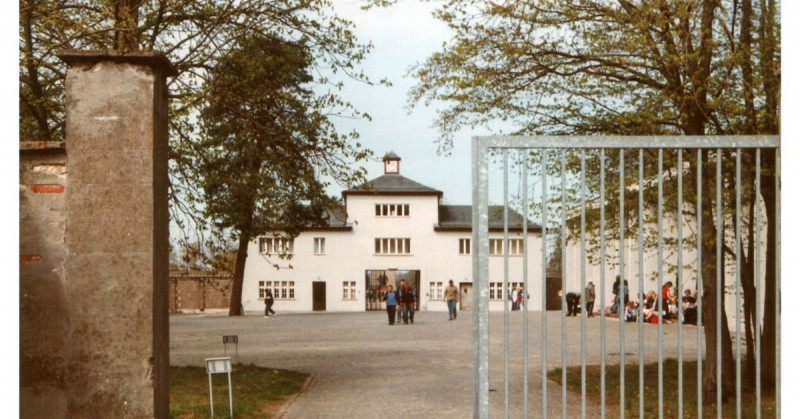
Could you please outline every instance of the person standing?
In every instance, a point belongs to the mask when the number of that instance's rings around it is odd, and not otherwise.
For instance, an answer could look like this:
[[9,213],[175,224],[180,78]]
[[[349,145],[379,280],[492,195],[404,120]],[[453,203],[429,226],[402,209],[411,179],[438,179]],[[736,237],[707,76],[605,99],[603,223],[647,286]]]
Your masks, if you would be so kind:
[[584,293],[586,308],[587,317],[593,317],[593,309],[595,298],[595,287],[591,279],[586,286]]
[[449,313],[449,320],[454,320],[457,316],[456,306],[459,299],[459,294],[458,290],[454,285],[453,280],[449,280],[449,286],[445,289],[444,296],[446,302],[448,307]]
[[512,311],[514,311],[518,310],[518,304],[517,299],[518,295],[518,291],[517,287],[513,287],[513,288],[510,295],[510,300],[512,303]]
[[412,325],[414,322],[414,310],[416,302],[416,298],[414,290],[405,280],[401,280],[397,294],[399,303],[400,303],[402,311],[402,316],[404,324],[408,324],[410,319]]
[[618,315],[620,308],[620,300],[619,296],[620,292],[620,275],[617,275],[615,280],[612,286],[612,293],[614,297],[612,305],[611,312]]
[[389,323],[389,325],[395,325],[395,315],[397,303],[397,296],[394,290],[392,285],[388,285],[387,289],[382,298],[386,303],[386,307]]
[[270,289],[266,289],[265,292],[265,296],[264,300],[265,304],[265,318],[269,318],[269,313],[272,313],[274,317],[278,314],[272,309],[272,307],[274,303],[274,298],[272,294]]

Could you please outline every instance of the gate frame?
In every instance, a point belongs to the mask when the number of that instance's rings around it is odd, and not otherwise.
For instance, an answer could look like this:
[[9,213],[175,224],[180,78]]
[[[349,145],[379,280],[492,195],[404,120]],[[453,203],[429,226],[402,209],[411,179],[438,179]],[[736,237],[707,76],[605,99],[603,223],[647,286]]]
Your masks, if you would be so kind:
[[[767,148],[776,150],[776,290],[777,297],[776,318],[776,417],[780,417],[780,361],[781,351],[780,294],[781,272],[780,246],[781,208],[780,190],[781,170],[780,136],[744,135],[740,136],[476,136],[472,137],[472,238],[473,314],[473,418],[489,418],[489,331],[488,240],[488,171],[490,150],[531,149],[565,150],[570,149],[717,149]],[[506,390],[506,415],[508,415],[508,394]],[[543,235],[546,235],[546,225],[542,225]],[[543,398],[546,404],[546,385]],[[504,235],[507,240],[508,234],[507,230]],[[527,381],[527,369],[524,375]],[[506,375],[506,389],[508,384]]]

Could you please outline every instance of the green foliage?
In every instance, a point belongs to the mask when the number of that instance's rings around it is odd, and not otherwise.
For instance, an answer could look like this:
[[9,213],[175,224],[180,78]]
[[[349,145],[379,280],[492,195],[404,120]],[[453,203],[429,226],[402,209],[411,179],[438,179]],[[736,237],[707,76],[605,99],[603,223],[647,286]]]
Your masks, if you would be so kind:
[[[277,410],[275,404],[281,403],[299,391],[308,374],[285,370],[238,364],[234,365],[231,379],[232,385],[234,417],[241,418],[259,418],[268,417]],[[170,418],[203,418],[210,417],[208,375],[204,368],[187,366],[179,367],[174,366],[170,368]],[[225,416],[229,415],[229,407],[227,374],[213,374],[212,380],[215,414]]]
[[245,233],[254,236],[270,232],[283,232],[292,237],[309,225],[324,225],[328,211],[338,204],[324,193],[325,184],[319,179],[329,177],[351,185],[363,179],[363,170],[350,169],[350,159],[358,160],[366,158],[367,153],[353,145],[344,137],[338,135],[309,86],[312,80],[310,51],[304,43],[288,43],[275,36],[242,38],[236,47],[216,65],[205,88],[207,104],[199,114],[201,140],[182,153],[182,159],[193,160],[191,178],[196,179],[203,191],[204,216],[214,221],[220,232],[230,228],[237,234]]
[[[775,79],[773,61],[780,61],[780,49],[770,45],[767,36],[756,37],[751,46],[753,51],[772,50],[759,61],[754,73],[757,79],[752,85],[743,80],[739,38],[729,35],[739,33],[742,21],[739,2],[655,1],[538,0],[497,3],[474,0],[459,0],[446,3],[436,13],[436,17],[456,32],[454,39],[411,72],[420,81],[410,94],[411,103],[442,101],[450,105],[438,117],[437,124],[442,133],[441,148],[445,150],[452,146],[453,135],[463,127],[478,127],[493,119],[515,121],[519,134],[614,134],[637,135],[680,134],[733,134],[742,132],[745,121],[743,93],[752,88],[762,128],[769,126],[777,111],[768,98],[776,96],[775,86],[765,86],[763,81]],[[776,16],[759,23],[757,18],[770,13],[758,7],[748,19],[757,29],[778,38],[780,28]],[[768,129],[759,132],[775,133]]]
[[[212,70],[242,39],[277,35],[287,41],[303,44],[306,51],[306,65],[314,69],[312,79],[304,81],[309,89],[313,86],[319,95],[314,101],[315,112],[326,117],[370,118],[338,97],[342,84],[337,78],[350,78],[369,84],[373,83],[357,68],[372,47],[356,40],[352,22],[336,16],[331,0],[153,0],[19,0],[19,35],[20,141],[63,141],[64,131],[63,84],[67,67],[54,54],[63,49],[135,51],[159,51],[165,54],[178,71],[178,76],[168,81],[170,104],[170,217],[178,228],[172,230],[174,243],[179,245],[196,241],[204,250],[200,253],[213,255],[227,250],[227,243],[216,241],[208,233],[216,229],[214,222],[203,217],[204,193],[197,182],[206,176],[196,170],[196,152],[200,139],[197,123],[201,110],[209,103],[211,91],[205,87]],[[351,181],[357,169],[342,171],[342,159],[325,165],[331,173],[321,173],[320,179],[345,183]],[[358,140],[357,132],[335,133],[327,126],[324,135],[336,142],[348,143]],[[348,165],[353,168],[369,151],[359,150],[352,157],[346,156]]]

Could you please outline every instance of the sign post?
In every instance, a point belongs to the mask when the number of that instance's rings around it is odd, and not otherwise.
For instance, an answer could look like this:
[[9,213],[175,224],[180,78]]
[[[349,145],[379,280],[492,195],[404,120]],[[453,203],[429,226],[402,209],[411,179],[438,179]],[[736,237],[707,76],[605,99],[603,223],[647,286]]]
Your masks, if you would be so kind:
[[214,417],[213,401],[212,378],[212,374],[219,373],[228,373],[229,404],[230,406],[230,416],[233,417],[232,398],[232,394],[231,375],[232,369],[230,357],[222,357],[218,358],[209,358],[205,359],[207,372],[209,377],[209,392],[210,398],[211,416]]
[[236,356],[237,363],[239,362],[238,351],[238,335],[223,335],[223,341],[225,354],[227,357],[227,344],[231,343],[235,344]]

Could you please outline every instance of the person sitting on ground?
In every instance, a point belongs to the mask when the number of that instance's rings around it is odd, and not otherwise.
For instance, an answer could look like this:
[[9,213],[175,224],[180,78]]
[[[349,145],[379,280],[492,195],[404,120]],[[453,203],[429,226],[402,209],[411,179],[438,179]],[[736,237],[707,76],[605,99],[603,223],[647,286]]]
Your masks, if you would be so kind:
[[684,297],[683,306],[683,324],[691,324],[696,325],[698,316],[697,312],[696,297],[689,295]]
[[625,313],[625,322],[634,322],[638,320],[639,306],[638,302],[634,301],[630,301],[626,306]]
[[652,322],[653,317],[657,318],[657,294],[653,291],[648,291],[646,299],[643,304],[643,318],[644,322]]

